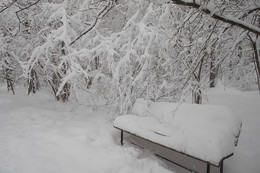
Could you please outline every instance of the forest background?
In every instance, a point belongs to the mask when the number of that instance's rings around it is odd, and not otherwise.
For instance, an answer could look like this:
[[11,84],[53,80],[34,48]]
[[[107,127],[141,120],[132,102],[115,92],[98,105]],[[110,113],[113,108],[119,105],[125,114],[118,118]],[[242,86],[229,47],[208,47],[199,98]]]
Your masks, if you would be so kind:
[[260,65],[259,61],[260,33],[260,2],[255,0],[121,0],[1,0],[0,8],[0,83],[6,85],[8,90],[15,94],[15,87],[24,86],[28,88],[28,94],[32,94],[43,88],[49,90],[56,100],[66,102],[70,99],[80,100],[83,95],[89,97],[93,104],[97,104],[99,99],[104,100],[112,113],[123,114],[129,111],[137,98],[144,98],[155,101],[165,101],[184,102],[187,95],[192,95],[192,103],[202,103],[203,98],[207,98],[204,91],[221,81],[225,87],[234,87],[244,90],[260,89]]

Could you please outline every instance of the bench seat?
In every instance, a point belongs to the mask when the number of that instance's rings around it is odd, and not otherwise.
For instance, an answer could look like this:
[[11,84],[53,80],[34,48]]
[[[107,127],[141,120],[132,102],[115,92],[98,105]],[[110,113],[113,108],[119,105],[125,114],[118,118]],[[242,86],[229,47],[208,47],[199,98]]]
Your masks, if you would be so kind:
[[175,103],[163,102],[156,103],[142,99],[138,99],[133,107],[132,114],[129,114],[117,117],[114,122],[114,127],[157,144],[197,159],[215,166],[220,166],[223,160],[233,155],[242,126],[241,119],[234,114],[230,109],[225,106],[188,104],[184,103],[180,104]]

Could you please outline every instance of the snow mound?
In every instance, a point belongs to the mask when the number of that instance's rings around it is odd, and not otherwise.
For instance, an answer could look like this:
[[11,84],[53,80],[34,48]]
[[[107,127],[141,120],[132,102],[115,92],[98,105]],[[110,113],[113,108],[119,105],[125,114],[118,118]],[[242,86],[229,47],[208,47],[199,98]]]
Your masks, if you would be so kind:
[[240,133],[242,123],[240,118],[233,113],[228,107],[224,106],[213,105],[181,104],[165,102],[160,102],[154,103],[154,102],[138,99],[133,107],[132,114],[117,117],[114,122],[114,126],[151,141],[165,146],[184,153],[207,162],[209,162],[215,165],[219,165],[220,161],[224,158],[232,155]]

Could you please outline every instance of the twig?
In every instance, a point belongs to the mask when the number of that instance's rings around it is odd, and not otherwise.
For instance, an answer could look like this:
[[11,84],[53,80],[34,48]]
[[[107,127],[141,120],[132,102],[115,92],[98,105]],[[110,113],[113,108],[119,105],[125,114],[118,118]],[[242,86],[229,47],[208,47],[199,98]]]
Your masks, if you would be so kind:
[[6,5],[6,7],[4,9],[0,10],[0,14],[1,13],[7,9],[14,4],[17,0],[13,0],[10,4]]
[[37,1],[25,7],[20,9],[21,10],[16,11],[15,13],[19,21],[19,25],[18,28],[19,28],[16,34],[14,35],[17,35],[20,31],[22,21],[21,20],[19,16],[19,13],[25,10],[30,8],[31,7],[35,5],[42,0],[37,0]]
[[[182,5],[195,8],[195,9],[199,9],[205,13],[209,15],[213,18],[229,24],[237,26],[251,32],[255,33],[256,35],[260,35],[260,28],[257,27],[251,24],[245,22],[239,19],[232,18],[224,15],[222,15],[215,13],[209,9],[204,7],[204,8],[201,7],[203,6],[198,4],[194,1],[192,2],[184,0],[171,0],[173,4]],[[256,10],[258,9],[253,9]]]
[[69,44],[71,46],[72,45],[77,41],[83,36],[92,30],[96,25],[99,19],[100,19],[106,15],[112,8],[113,7],[112,3],[114,2],[109,1],[108,5],[105,6],[98,14],[93,23],[87,30],[82,33],[73,41]]

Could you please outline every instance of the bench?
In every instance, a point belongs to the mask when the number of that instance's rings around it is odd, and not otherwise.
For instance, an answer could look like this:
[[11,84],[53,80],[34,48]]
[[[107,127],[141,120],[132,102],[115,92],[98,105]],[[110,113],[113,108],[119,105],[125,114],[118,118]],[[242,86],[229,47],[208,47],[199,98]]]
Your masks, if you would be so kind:
[[[176,164],[189,170],[195,172],[197,171],[194,165],[190,167],[184,166],[177,161],[181,160],[178,158],[173,161],[166,156],[161,155],[160,151],[163,151],[169,155],[177,155],[178,157],[182,155],[189,158],[187,162],[191,159],[201,163],[205,163],[206,172],[210,173],[211,166],[219,168],[219,172],[223,173],[223,164],[224,160],[230,157],[234,154],[234,149],[237,144],[242,125],[241,119],[234,114],[230,109],[224,106],[208,105],[202,105],[188,104],[184,103],[180,104],[165,102],[153,102],[142,99],[138,99],[134,105],[131,114],[116,117],[113,126],[121,131],[121,144],[123,145],[124,132],[141,139],[142,143],[148,143],[157,147],[155,154],[158,156]],[[199,172],[203,172],[200,169]]]

